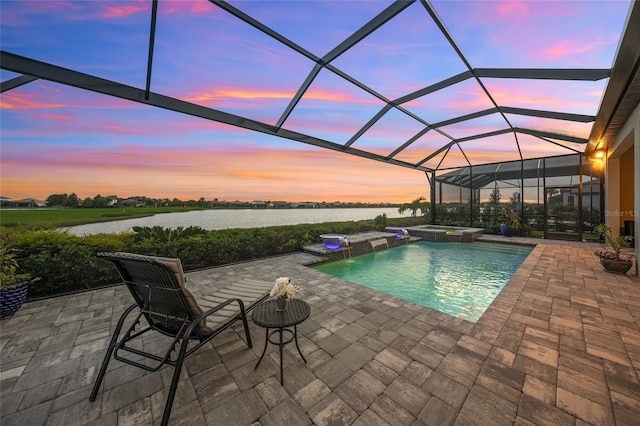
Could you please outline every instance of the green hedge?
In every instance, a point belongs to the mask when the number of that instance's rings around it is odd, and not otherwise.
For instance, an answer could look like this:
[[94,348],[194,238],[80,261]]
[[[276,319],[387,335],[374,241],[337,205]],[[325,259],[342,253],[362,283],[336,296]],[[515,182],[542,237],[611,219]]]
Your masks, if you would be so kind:
[[180,232],[159,228],[141,228],[140,232],[130,233],[90,235],[81,237],[51,230],[2,229],[3,234],[9,234],[9,244],[16,249],[21,272],[31,273],[35,277],[41,277],[40,281],[29,286],[28,300],[47,297],[114,284],[121,281],[112,264],[96,257],[97,253],[103,251],[122,251],[150,255],[181,258],[186,271],[301,251],[303,246],[321,242],[320,235],[326,233],[352,234],[374,230],[383,230],[385,226],[408,226],[417,222],[418,218],[406,218],[388,219],[379,217],[374,220],[356,221],[257,228],[204,231],[199,228],[188,228]]
[[60,294],[107,285],[118,281],[117,271],[107,263],[98,259],[95,255],[100,251],[120,251],[125,249],[127,237],[123,234],[101,235],[80,237],[61,232],[51,231],[18,230],[10,234],[10,245],[17,250],[17,257],[20,267],[20,271],[30,273],[35,277],[41,277],[40,281],[30,285],[27,298],[31,299]]

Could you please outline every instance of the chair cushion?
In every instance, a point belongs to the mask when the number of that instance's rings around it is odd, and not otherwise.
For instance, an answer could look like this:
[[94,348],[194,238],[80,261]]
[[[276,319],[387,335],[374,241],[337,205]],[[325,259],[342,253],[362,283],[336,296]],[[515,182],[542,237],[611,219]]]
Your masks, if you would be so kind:
[[[167,266],[174,274],[181,288],[181,290],[184,296],[191,314],[196,317],[202,315],[204,312],[193,295],[186,287],[186,280],[180,259],[178,258],[152,257],[158,263]],[[203,319],[198,326],[201,332],[205,334],[212,332],[212,331],[207,325],[206,319]]]

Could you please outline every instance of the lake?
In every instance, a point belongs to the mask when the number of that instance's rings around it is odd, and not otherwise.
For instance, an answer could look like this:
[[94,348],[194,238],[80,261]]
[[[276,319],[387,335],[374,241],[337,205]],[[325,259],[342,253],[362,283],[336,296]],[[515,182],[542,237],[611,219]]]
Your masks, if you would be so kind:
[[274,209],[220,209],[158,214],[148,217],[82,225],[62,229],[67,230],[72,234],[77,236],[107,233],[131,232],[133,226],[160,226],[164,228],[171,228],[195,226],[208,230],[243,228],[253,228],[311,223],[354,221],[372,219],[385,213],[388,218],[394,218],[403,217],[395,206],[382,208],[320,208]]

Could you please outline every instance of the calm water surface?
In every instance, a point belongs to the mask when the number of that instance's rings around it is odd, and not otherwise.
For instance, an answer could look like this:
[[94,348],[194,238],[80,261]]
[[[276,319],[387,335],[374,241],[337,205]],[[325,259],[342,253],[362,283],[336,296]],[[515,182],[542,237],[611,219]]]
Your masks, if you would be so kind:
[[204,210],[176,213],[165,213],[148,217],[115,221],[83,225],[66,228],[71,234],[78,236],[105,233],[131,232],[133,226],[158,226],[169,228],[196,226],[209,230],[240,228],[251,228],[312,223],[351,221],[373,219],[379,215],[385,214],[390,218],[402,217],[397,208],[330,208],[310,209],[306,208],[290,209],[226,209]]
[[366,287],[452,315],[474,322],[478,320],[531,251],[532,247],[476,242],[468,244],[462,243],[437,243],[421,241],[415,243],[317,266],[316,269]]

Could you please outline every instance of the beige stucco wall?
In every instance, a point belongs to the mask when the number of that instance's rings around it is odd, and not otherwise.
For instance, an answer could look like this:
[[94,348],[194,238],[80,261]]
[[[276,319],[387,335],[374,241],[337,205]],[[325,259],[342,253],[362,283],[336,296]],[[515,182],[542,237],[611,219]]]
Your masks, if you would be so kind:
[[[608,150],[605,168],[605,220],[613,229],[615,235],[619,235],[619,230],[624,224],[624,220],[635,220],[634,233],[636,237],[635,252],[636,260],[640,260],[640,244],[638,240],[640,233],[640,103],[635,109],[628,120],[611,145]],[[640,275],[640,269],[636,261],[635,271],[636,276]]]

